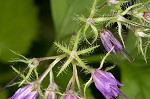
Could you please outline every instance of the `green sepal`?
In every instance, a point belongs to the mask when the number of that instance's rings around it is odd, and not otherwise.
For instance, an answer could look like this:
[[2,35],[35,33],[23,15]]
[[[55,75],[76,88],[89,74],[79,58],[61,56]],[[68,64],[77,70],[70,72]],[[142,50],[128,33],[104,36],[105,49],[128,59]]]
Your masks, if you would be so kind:
[[26,76],[23,80],[19,85],[18,87],[22,86],[21,85],[25,83],[25,82],[30,76],[33,70],[34,69],[36,68],[29,68],[29,70]]
[[54,42],[55,45],[64,52],[69,54],[70,52],[68,49],[63,46],[59,45],[58,43]]
[[20,57],[21,58],[16,58],[9,61],[10,62],[22,62],[28,64],[28,61],[29,59],[19,53],[16,52],[12,50],[10,50],[11,52]]
[[139,43],[138,48],[140,51],[146,63],[147,63],[146,54],[144,52],[143,47],[142,38],[139,37],[138,40]]
[[89,70],[89,69],[81,59],[77,56],[75,59],[77,59],[75,60],[79,63],[79,67],[80,66],[84,69]]
[[11,52],[20,57],[27,61],[28,59],[24,56],[19,53],[16,52],[12,50],[10,50]]
[[70,57],[68,59],[63,66],[62,66],[57,75],[58,76],[64,71],[73,59],[74,58]]
[[21,77],[24,79],[25,79],[25,80],[28,84],[29,82],[23,74],[20,74],[20,72],[15,68],[16,67],[11,66],[12,68],[18,75],[19,73]]
[[99,47],[99,45],[96,46],[92,47],[91,47],[77,52],[78,55],[80,55],[90,52],[95,49]]
[[81,21],[86,22],[87,20],[87,18],[81,17],[76,17]]
[[92,18],[95,14],[96,9],[96,5],[98,0],[94,0],[94,3],[93,1],[91,12],[89,17]]
[[87,40],[86,36],[86,32],[89,26],[90,25],[86,24],[85,25],[83,32],[84,39],[85,39],[87,43],[91,45],[91,43]]
[[123,16],[128,13],[131,9],[143,4],[144,3],[137,3],[139,4],[135,4],[129,7],[124,11],[122,11],[124,12],[120,14]]
[[73,50],[73,51],[77,51],[78,47],[78,44],[80,40],[80,34],[81,30],[80,29],[77,33],[77,35],[74,43]]
[[93,25],[92,24],[90,25],[93,30],[95,36],[93,41],[92,44],[97,40],[98,36],[98,32],[97,28]]
[[98,17],[100,18],[95,18],[92,20],[96,23],[101,22],[108,21],[116,17]]

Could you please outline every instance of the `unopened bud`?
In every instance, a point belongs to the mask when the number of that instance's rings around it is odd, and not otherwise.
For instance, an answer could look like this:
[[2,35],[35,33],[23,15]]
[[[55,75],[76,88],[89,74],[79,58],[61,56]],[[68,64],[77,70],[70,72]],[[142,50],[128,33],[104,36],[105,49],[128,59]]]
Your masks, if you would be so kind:
[[66,92],[66,94],[63,99],[78,99],[76,94],[74,92],[70,90],[71,91]]

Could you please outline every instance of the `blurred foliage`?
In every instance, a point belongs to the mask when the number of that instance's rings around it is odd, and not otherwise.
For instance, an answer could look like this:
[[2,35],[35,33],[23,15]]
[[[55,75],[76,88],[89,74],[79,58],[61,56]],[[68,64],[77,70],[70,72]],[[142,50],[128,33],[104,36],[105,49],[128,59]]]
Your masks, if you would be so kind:
[[20,53],[27,53],[28,50],[30,46],[32,40],[35,38],[38,27],[37,12],[37,7],[33,4],[33,0],[8,0],[1,0],[0,3],[0,13],[1,11],[0,20],[0,59],[3,61],[8,61],[9,59],[14,57],[14,54],[9,51],[9,49],[16,51],[17,51]]
[[[40,0],[0,0],[0,10],[1,14],[0,19],[0,62],[1,60],[0,67],[0,72],[1,70],[0,77],[1,88],[13,77],[11,68],[9,67],[7,62],[12,58],[14,58],[14,54],[9,51],[9,49],[16,51],[29,57],[36,57],[47,56],[47,52],[54,54],[55,51],[51,50],[52,43],[54,39],[60,41],[66,41],[70,40],[71,34],[76,31],[80,24],[75,20],[76,15],[83,15],[88,18],[90,8],[93,0],[49,0],[44,1]],[[135,46],[135,37],[132,32],[128,31],[126,42],[126,46],[127,50],[135,59],[135,61],[131,63],[124,59],[123,56],[120,57],[122,61],[118,63],[121,73],[121,81],[124,85],[121,90],[131,99],[149,99],[150,86],[150,82],[149,78],[150,74],[150,61],[149,57],[147,65],[144,60],[140,54],[139,55],[137,49]],[[61,75],[57,78],[56,82],[58,83],[61,90],[65,90],[66,85],[72,73],[72,69],[68,69],[68,73]],[[87,93],[90,99],[99,99],[99,98],[103,99],[103,97],[93,84],[92,84],[89,89]],[[95,65],[99,64],[101,50],[92,56],[82,57],[88,60]],[[10,91],[6,89],[6,91],[0,94],[0,99],[6,99],[15,92],[14,87],[10,87]],[[79,71],[80,79],[81,82],[84,83],[87,81],[89,76],[85,77],[83,73]],[[97,15],[103,13],[111,13],[107,10],[111,8],[107,8],[98,12],[97,11]],[[116,77],[120,77],[118,69],[117,71],[113,72]],[[101,5],[105,0],[100,0]],[[112,59],[108,60],[112,64]],[[41,65],[43,66],[49,64],[47,63]],[[55,73],[59,71],[56,69]],[[44,82],[47,84],[49,81]],[[50,5],[50,11],[48,10]],[[150,56],[149,52],[147,56]],[[40,66],[38,69],[40,70]],[[105,64],[108,65],[110,64]]]
[[135,37],[131,31],[129,31],[129,34],[127,39],[126,40],[127,49],[129,52],[130,53],[134,56],[135,60],[133,63],[131,63],[124,61],[125,65],[126,66],[122,66],[121,69],[122,78],[121,78],[124,85],[124,87],[122,87],[122,88],[125,93],[129,98],[130,99],[149,99],[150,93],[149,95],[150,89],[150,78],[149,80],[150,72],[150,54],[149,50],[147,54],[148,58],[147,56],[148,63],[145,62],[141,55],[141,54],[138,53],[137,48],[138,47],[134,47],[135,41],[136,41]]

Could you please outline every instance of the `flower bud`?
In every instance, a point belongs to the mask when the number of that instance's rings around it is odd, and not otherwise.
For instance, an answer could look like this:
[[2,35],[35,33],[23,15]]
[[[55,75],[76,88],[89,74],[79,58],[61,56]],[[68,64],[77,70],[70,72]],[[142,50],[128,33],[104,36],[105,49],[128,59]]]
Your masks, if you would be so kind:
[[76,94],[74,93],[72,92],[74,91],[69,90],[71,91],[68,91],[64,97],[64,99],[78,99]]
[[123,50],[123,46],[121,44],[113,35],[110,31],[106,29],[102,29],[100,32],[100,36],[102,43],[104,46],[107,52],[109,52],[113,46],[114,48],[112,51],[115,55],[117,50],[118,52],[119,50],[119,52]]
[[96,69],[98,70],[95,70],[95,71],[92,75],[93,80],[96,87],[104,96],[106,99],[114,99],[115,97],[115,99],[120,95],[124,95],[122,96],[126,97],[121,91],[118,87],[119,86],[123,86],[123,84],[122,84],[118,81],[117,81],[113,75],[109,72],[107,72],[100,70]]
[[104,47],[107,52],[109,52],[113,47],[115,48],[111,51],[117,56],[117,52],[120,52],[122,54],[131,62],[135,59],[134,58],[130,56],[129,55],[122,45],[113,35],[110,31],[106,29],[102,29],[100,32],[100,38]]
[[38,99],[39,95],[37,90],[34,90],[35,86],[33,85],[36,83],[33,83],[29,84],[25,86],[23,86],[23,87],[18,89],[14,95],[10,98],[8,99]]
[[58,88],[56,84],[55,83],[51,83],[53,84],[50,84],[45,93],[45,95],[47,98],[45,99],[57,99],[57,96],[55,92],[53,91],[56,91]]

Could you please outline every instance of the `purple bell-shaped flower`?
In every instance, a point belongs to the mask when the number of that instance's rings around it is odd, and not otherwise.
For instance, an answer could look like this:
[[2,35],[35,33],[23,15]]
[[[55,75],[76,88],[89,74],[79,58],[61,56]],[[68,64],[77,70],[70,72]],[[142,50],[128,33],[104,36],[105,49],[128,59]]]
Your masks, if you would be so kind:
[[76,94],[74,93],[72,92],[74,91],[69,90],[71,91],[66,92],[66,94],[63,99],[78,99]]
[[93,80],[96,87],[104,96],[106,99],[112,99],[116,98],[115,99],[120,95],[121,95],[126,99],[128,98],[121,92],[121,90],[117,87],[119,86],[123,86],[123,84],[122,84],[117,80],[115,78],[110,72],[107,72],[100,70],[97,69],[97,71],[96,69],[92,75]]
[[118,52],[119,52],[125,56],[129,61],[133,61],[134,60],[133,57],[129,56],[129,55],[122,45],[114,36],[110,31],[106,29],[102,29],[100,32],[100,38],[104,47],[107,52],[109,52],[113,47],[115,48],[111,51],[117,56],[118,56],[117,53]]
[[30,84],[29,84],[18,89],[15,94],[11,97],[8,99],[38,99],[39,95],[37,90],[33,88],[35,88],[34,84],[36,83],[32,83]]

